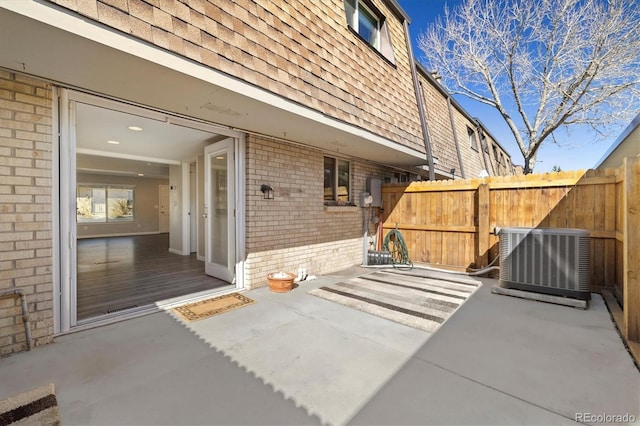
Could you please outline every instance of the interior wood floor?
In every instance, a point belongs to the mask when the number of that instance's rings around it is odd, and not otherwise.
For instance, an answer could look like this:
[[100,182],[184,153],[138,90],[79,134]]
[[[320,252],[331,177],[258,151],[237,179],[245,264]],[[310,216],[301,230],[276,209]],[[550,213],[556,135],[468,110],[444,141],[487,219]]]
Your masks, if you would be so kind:
[[228,282],[205,275],[204,262],[198,261],[195,254],[184,256],[169,253],[169,234],[83,239],[77,241],[77,320],[83,320],[132,308],[148,305],[158,301],[225,286]]

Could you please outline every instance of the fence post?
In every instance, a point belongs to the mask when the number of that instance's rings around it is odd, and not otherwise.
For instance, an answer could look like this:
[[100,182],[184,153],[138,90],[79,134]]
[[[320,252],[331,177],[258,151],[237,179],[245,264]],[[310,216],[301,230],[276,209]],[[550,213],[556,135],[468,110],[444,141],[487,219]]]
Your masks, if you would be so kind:
[[640,342],[640,232],[637,232],[640,228],[640,157],[624,159],[624,183],[625,191],[623,191],[623,221],[624,225],[623,236],[623,298],[624,334],[627,340]]
[[483,183],[478,186],[478,246],[477,263],[476,267],[483,267],[488,265],[488,254],[490,243],[490,197],[489,184]]

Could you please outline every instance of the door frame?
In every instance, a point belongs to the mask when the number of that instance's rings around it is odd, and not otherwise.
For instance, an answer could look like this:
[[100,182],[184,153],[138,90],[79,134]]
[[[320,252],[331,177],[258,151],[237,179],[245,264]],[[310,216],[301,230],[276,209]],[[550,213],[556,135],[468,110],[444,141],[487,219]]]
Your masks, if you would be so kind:
[[[235,231],[235,285],[233,291],[244,289],[245,229],[245,148],[246,142],[244,133],[225,127],[193,118],[179,116],[171,113],[61,86],[54,86],[54,122],[58,131],[53,133],[59,138],[54,143],[54,158],[58,159],[53,166],[53,174],[56,181],[53,186],[54,198],[60,200],[54,215],[53,233],[55,238],[54,247],[54,334],[61,334],[118,321],[136,314],[78,322],[76,312],[77,305],[76,284],[76,245],[77,232],[76,227],[75,200],[76,175],[75,103],[80,102],[164,121],[184,127],[193,128],[234,139],[236,193],[234,202],[236,211]],[[138,316],[161,308],[152,305],[139,308]],[[199,294],[199,298],[203,298],[219,292],[212,290],[209,294]],[[189,300],[188,294],[184,299]]]

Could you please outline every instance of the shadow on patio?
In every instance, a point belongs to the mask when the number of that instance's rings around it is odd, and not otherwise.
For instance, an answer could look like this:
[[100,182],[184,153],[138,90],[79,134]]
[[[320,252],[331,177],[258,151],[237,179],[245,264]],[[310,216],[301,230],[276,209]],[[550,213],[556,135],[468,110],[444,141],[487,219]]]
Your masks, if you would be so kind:
[[[640,376],[618,334],[601,297],[595,294],[590,309],[582,310],[490,294],[493,280],[483,279],[484,285],[433,335],[306,294],[310,289],[345,279],[344,275],[313,280],[286,294],[273,294],[264,288],[245,293],[258,303],[187,325],[191,333],[168,313],[160,313],[58,338],[56,343],[0,360],[0,399],[51,382],[55,384],[63,424],[349,424],[562,424],[588,420],[584,415],[640,416]],[[351,276],[366,273],[355,269]]]

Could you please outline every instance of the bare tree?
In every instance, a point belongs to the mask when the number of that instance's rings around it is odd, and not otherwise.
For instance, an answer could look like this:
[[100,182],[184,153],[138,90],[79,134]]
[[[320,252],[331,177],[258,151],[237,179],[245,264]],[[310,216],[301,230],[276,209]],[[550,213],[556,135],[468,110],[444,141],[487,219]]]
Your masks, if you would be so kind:
[[512,132],[524,158],[524,173],[532,173],[540,145],[547,139],[557,141],[553,133],[565,126],[585,125],[602,134],[615,125],[627,123],[637,114],[640,96],[640,5],[634,0],[467,0],[452,10],[445,9],[445,14],[419,36],[418,45],[426,57],[428,68],[441,74],[445,85],[453,94],[460,94],[496,108]]

